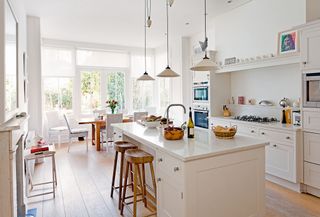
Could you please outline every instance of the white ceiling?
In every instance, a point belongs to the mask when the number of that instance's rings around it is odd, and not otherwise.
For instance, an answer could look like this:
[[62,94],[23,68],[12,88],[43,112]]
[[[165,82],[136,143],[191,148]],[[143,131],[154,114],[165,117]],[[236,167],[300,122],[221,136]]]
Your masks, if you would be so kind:
[[[76,41],[143,47],[144,0],[25,0],[27,14],[40,17],[41,21],[41,29],[42,37],[47,38]],[[170,37],[185,36],[203,31],[203,0],[175,0],[173,7],[169,9],[170,21]],[[148,47],[155,47],[165,43],[165,0],[152,0],[152,17],[153,23],[152,27],[148,32]],[[232,0],[231,4],[225,3],[229,0],[208,0],[208,13],[210,17],[223,13],[252,0]],[[185,25],[188,21],[189,25]]]

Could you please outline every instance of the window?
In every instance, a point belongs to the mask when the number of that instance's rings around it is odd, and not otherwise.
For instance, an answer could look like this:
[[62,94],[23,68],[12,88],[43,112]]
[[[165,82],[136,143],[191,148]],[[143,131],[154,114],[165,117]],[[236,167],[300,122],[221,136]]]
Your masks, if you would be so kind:
[[[150,107],[154,105],[153,97],[154,95],[154,82],[149,81],[145,82],[137,81],[137,78],[141,76],[144,72],[145,71],[144,64],[144,57],[143,55],[135,54],[137,55],[132,55],[131,60],[131,71],[132,93],[132,106],[133,110],[142,110],[146,108],[146,107]],[[152,57],[148,56],[147,59],[147,70],[149,74],[149,75],[154,76],[154,71],[153,67],[150,67],[153,65],[153,61]]]
[[72,110],[73,106],[72,102],[73,98],[73,81],[75,73],[74,58],[74,53],[72,49],[67,48],[47,47],[43,47],[42,52],[42,62],[43,84],[43,91],[44,107],[45,111],[56,110]]
[[100,72],[94,71],[82,71],[81,74],[81,83],[80,81],[81,87],[81,112],[84,113],[88,113],[101,106],[100,87]]
[[107,75],[106,84],[107,88],[106,95],[106,100],[108,100],[115,99],[117,102],[118,100],[119,105],[118,109],[123,110],[125,107],[125,74],[121,72],[108,72]]
[[54,78],[46,77],[43,82],[44,90],[45,111],[56,110],[71,110],[72,108],[72,97],[73,83],[72,78]]

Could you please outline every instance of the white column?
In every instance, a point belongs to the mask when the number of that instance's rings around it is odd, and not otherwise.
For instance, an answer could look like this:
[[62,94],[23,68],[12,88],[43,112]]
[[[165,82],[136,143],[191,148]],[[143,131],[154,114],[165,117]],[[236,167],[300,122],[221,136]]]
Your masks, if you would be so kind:
[[41,43],[40,22],[40,18],[32,16],[27,16],[27,43],[28,63],[27,67],[28,71],[28,78],[29,82],[28,89],[28,109],[30,117],[29,122],[29,129],[34,130],[37,134],[42,135],[43,116],[42,105],[42,84],[41,61]]

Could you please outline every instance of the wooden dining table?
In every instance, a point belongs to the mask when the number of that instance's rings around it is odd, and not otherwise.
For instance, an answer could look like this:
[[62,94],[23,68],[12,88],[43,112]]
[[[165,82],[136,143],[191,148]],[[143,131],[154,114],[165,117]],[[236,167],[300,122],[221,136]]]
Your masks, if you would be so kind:
[[[100,140],[100,136],[101,130],[102,129],[106,127],[106,120],[104,119],[87,118],[82,118],[84,119],[80,119],[78,123],[81,124],[90,124],[92,128],[92,145],[94,145],[96,146],[96,150],[99,151],[101,150]],[[124,123],[133,121],[132,117],[124,117],[123,120]]]

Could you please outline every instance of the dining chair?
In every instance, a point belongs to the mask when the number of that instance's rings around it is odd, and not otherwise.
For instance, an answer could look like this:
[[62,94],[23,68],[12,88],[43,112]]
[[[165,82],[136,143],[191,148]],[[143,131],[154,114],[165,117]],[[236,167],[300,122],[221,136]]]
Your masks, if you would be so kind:
[[52,142],[52,138],[56,136],[57,136],[59,147],[61,143],[61,135],[65,133],[68,130],[66,125],[62,122],[63,120],[60,114],[59,115],[59,111],[47,111],[46,114],[47,125],[48,133],[48,139],[50,143]]
[[[113,144],[114,140],[115,133],[113,128],[111,125],[115,123],[122,123],[123,121],[123,114],[121,113],[119,114],[107,114],[106,119],[106,129],[102,131],[102,140],[100,141],[104,142],[105,140],[107,147],[107,152],[110,143]],[[103,139],[105,138],[106,140]]]
[[136,121],[145,119],[148,115],[148,112],[134,112],[133,115],[133,121],[136,122]]
[[89,131],[87,129],[83,128],[72,128],[70,124],[70,122],[66,114],[64,114],[64,118],[66,122],[68,128],[69,134],[69,139],[68,152],[69,152],[71,144],[72,144],[72,138],[86,137],[86,142],[87,150],[88,152],[88,139]]

